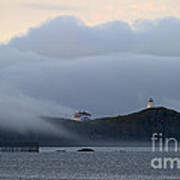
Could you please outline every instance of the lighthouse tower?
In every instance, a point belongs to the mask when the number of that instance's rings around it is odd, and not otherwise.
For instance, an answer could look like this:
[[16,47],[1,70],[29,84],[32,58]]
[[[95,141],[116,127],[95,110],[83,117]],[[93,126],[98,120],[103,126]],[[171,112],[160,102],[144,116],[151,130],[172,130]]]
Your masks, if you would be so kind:
[[152,98],[150,98],[147,105],[147,108],[152,108],[154,104],[154,102]]

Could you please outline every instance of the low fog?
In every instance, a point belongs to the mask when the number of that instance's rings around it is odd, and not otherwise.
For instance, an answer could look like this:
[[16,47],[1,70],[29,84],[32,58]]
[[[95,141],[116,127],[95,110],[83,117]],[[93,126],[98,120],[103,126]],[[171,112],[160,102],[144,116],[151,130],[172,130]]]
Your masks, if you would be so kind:
[[39,27],[32,29],[24,36],[14,38],[5,46],[0,46],[0,82],[1,86],[0,93],[0,126],[13,128],[23,131],[30,129],[48,129],[49,125],[44,123],[39,117],[44,116],[69,118],[75,111],[82,110],[86,110],[92,113],[94,117],[110,115],[125,114],[145,108],[149,97],[153,97],[156,105],[161,105],[180,110],[180,96],[179,98],[180,85],[178,79],[180,75],[180,54],[178,50],[180,46],[180,38],[178,33],[180,29],[180,20],[173,18],[168,18],[152,21],[142,20],[135,23],[131,26],[123,22],[111,22],[93,27],[88,27],[81,21],[73,17],[61,17],[48,21]]

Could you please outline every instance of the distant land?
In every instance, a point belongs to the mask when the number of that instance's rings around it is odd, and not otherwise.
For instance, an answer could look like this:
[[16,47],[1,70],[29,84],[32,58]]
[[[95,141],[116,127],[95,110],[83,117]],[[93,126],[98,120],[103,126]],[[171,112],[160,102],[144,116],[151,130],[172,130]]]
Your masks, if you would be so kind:
[[152,107],[154,108],[145,109],[131,114],[119,116],[100,118],[94,120],[84,121],[76,121],[68,119],[58,118],[43,117],[43,120],[59,129],[60,132],[62,129],[69,132],[69,136],[56,135],[49,133],[41,133],[34,130],[22,133],[6,129],[6,130],[0,127],[0,141],[28,141],[39,142],[41,146],[116,146],[120,146],[122,142],[128,144],[128,142],[149,142],[151,137],[153,133],[162,133],[166,137],[172,137],[176,138],[180,141],[180,113],[173,110],[162,107]]

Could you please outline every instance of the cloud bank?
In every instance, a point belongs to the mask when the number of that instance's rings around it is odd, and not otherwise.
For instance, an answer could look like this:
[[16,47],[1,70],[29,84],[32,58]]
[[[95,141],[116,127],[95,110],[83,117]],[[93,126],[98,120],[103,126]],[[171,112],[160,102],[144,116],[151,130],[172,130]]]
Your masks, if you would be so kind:
[[110,22],[92,27],[87,26],[80,20],[76,18],[69,16],[65,16],[63,17],[59,17],[43,24],[39,27],[31,29],[26,35],[21,37],[17,37],[11,40],[9,46],[22,50],[27,51],[32,51],[39,54],[50,57],[57,58],[70,58],[86,56],[93,55],[102,55],[110,53],[119,52],[124,52],[142,54],[146,54],[164,56],[180,56],[179,45],[180,47],[180,38],[179,34],[180,28],[180,20],[172,17],[157,20],[153,21],[145,20],[140,20],[136,22],[131,26],[124,22],[118,21]]
[[18,37],[14,38],[7,46],[0,46],[0,82],[1,86],[0,95],[0,124],[6,127],[11,126],[21,129],[40,127],[41,121],[37,120],[37,117],[46,115],[56,117],[70,117],[74,111],[83,109],[91,112],[96,116],[104,115],[123,114],[145,108],[148,98],[152,96],[154,98],[157,105],[163,105],[174,108],[179,110],[180,99],[179,97],[180,85],[177,78],[180,77],[180,55],[178,49],[180,41],[178,33],[180,29],[180,20],[173,18],[169,18],[153,21],[142,20],[136,22],[132,27],[124,22],[111,22],[93,27],[88,27],[81,21],[73,17],[61,17],[50,21],[35,29],[31,29],[26,36]]

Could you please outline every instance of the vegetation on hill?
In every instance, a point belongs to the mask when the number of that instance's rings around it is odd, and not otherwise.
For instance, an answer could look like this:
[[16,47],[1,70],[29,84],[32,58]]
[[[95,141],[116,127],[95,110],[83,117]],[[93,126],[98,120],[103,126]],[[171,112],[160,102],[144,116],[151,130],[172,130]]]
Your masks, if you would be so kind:
[[5,141],[9,140],[16,141],[29,141],[38,142],[42,145],[48,146],[50,145],[63,146],[67,146],[74,145],[72,146],[85,145],[108,145],[117,144],[123,141],[149,141],[153,133],[162,133],[166,137],[172,137],[180,139],[180,113],[163,107],[157,107],[143,110],[142,111],[123,116],[118,116],[101,118],[93,120],[80,122],[61,118],[53,118],[47,117],[42,119],[45,121],[55,127],[60,133],[56,135],[53,132],[52,134],[49,132],[46,134],[35,131],[20,133],[10,130],[4,129],[0,127],[0,137],[1,141]]
[[128,115],[122,116],[109,117],[96,119],[91,121],[80,122],[76,121],[71,121],[56,119],[49,119],[48,121],[53,124],[57,126],[62,126],[78,137],[82,142],[88,142],[92,143],[96,141],[102,142],[106,142],[119,141],[147,141],[151,138],[153,133],[162,133],[166,137],[172,136],[179,139],[180,137],[180,113],[163,107],[159,107],[155,108],[147,109],[134,113]]

